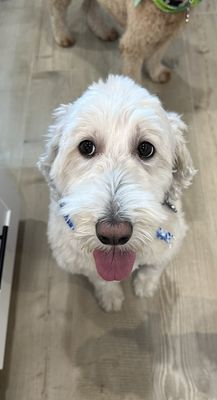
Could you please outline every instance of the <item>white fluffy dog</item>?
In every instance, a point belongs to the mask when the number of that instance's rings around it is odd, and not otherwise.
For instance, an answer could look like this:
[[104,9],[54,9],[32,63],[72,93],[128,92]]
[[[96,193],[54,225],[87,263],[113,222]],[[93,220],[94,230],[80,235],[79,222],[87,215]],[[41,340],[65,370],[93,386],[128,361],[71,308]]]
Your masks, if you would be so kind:
[[186,127],[177,114],[164,111],[159,100],[127,77],[119,76],[109,76],[106,82],[100,81],[94,84],[73,104],[63,105],[54,112],[55,120],[49,131],[49,137],[45,153],[39,161],[39,166],[47,180],[51,191],[51,198],[48,229],[49,240],[54,256],[61,267],[71,272],[85,275],[92,283],[101,306],[107,311],[120,310],[124,297],[119,281],[126,279],[135,269],[134,288],[137,296],[151,296],[157,286],[161,273],[171,258],[178,250],[186,231],[180,200],[182,189],[189,185],[195,172],[183,136]]

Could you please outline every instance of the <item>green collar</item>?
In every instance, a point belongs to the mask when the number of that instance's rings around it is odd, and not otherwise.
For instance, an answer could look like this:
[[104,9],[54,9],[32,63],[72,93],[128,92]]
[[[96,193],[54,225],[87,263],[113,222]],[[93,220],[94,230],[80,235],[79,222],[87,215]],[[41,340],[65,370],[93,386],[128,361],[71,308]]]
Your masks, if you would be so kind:
[[[197,5],[203,0],[152,0],[157,7],[162,11],[168,13],[176,13],[185,12],[189,11],[190,7],[192,7]],[[133,0],[135,6],[138,6],[142,1],[143,0]]]

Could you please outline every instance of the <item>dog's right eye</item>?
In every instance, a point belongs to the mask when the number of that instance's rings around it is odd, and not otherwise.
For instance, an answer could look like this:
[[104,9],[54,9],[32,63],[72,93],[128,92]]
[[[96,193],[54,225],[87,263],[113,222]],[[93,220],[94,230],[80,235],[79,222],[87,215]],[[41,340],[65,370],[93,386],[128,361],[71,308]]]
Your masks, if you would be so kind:
[[94,143],[92,141],[88,140],[85,140],[81,142],[78,147],[81,154],[82,155],[86,157],[92,157],[94,156],[96,151],[96,147]]
[[150,142],[144,141],[138,145],[138,149],[137,149],[139,157],[142,159],[148,159],[153,157],[155,153],[155,148]]

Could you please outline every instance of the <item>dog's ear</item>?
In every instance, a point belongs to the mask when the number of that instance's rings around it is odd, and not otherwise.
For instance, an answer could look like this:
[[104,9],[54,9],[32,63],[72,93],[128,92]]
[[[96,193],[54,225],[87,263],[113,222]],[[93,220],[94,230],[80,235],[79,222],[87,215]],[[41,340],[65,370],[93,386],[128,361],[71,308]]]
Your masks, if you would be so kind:
[[50,126],[48,130],[47,141],[46,145],[45,152],[40,158],[37,164],[38,167],[48,182],[49,178],[51,167],[58,153],[59,147],[59,143],[63,130],[64,125],[65,117],[67,113],[69,105],[62,105],[56,109],[53,113],[53,117],[54,121]]
[[172,183],[169,190],[169,198],[176,199],[180,197],[184,188],[186,188],[191,184],[193,176],[195,175],[196,171],[194,168],[192,160],[189,152],[186,146],[186,142],[184,137],[184,133],[187,129],[185,123],[181,120],[180,116],[175,113],[168,113],[168,117],[172,128],[172,130],[175,136],[175,152],[173,164],[173,174]]

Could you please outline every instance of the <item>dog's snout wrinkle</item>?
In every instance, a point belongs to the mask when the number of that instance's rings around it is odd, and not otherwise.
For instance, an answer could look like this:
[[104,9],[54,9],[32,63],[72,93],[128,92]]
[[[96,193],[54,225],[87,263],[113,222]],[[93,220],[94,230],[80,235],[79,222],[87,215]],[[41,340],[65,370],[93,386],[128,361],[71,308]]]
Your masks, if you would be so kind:
[[106,245],[123,245],[127,243],[132,235],[133,228],[131,223],[129,221],[125,221],[112,223],[105,221],[99,221],[96,225],[96,233],[98,238],[101,242],[102,243]]

